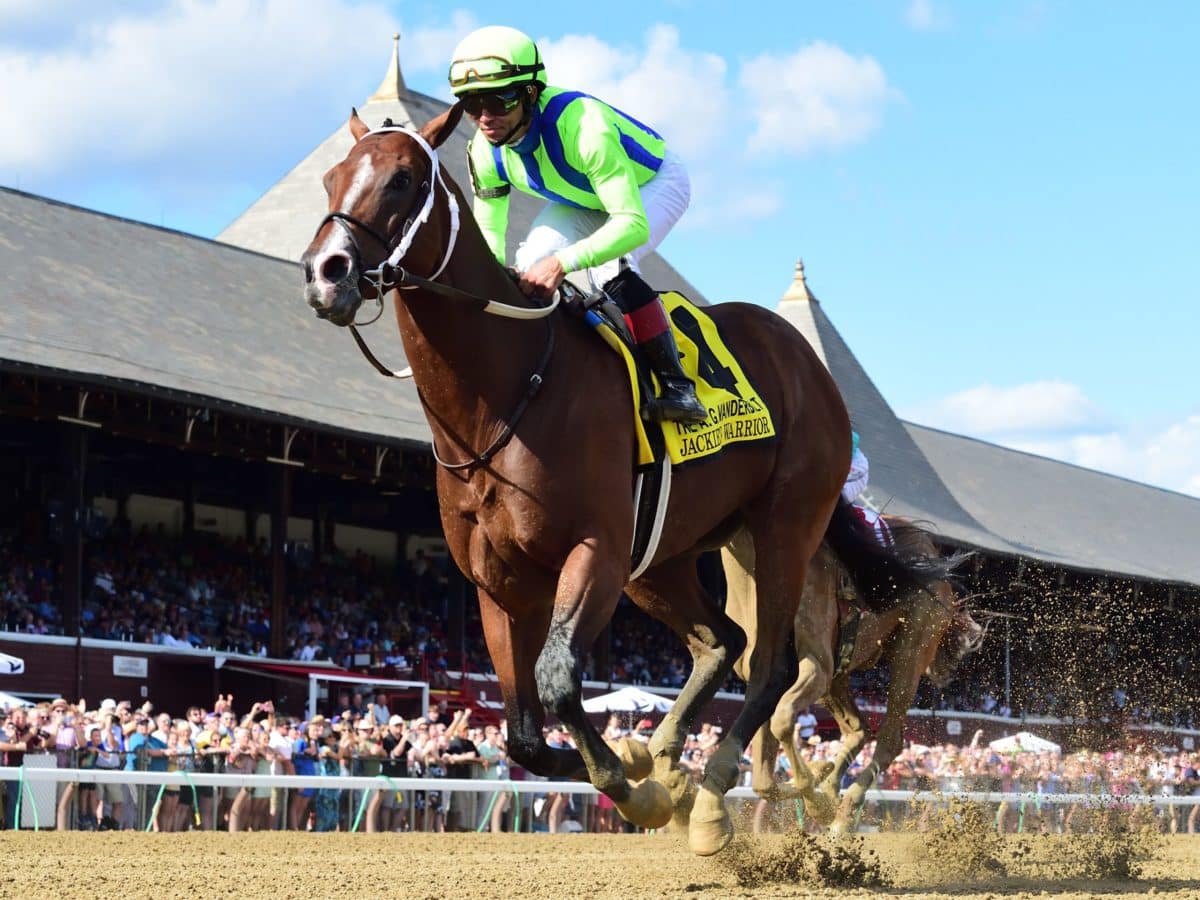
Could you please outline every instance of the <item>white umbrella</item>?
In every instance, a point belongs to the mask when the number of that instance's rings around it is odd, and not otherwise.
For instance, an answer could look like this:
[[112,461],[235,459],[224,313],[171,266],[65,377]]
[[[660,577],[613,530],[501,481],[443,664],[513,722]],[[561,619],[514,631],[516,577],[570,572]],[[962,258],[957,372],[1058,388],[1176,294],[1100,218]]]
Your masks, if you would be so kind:
[[10,709],[18,707],[28,707],[34,705],[27,701],[14,695],[0,691],[0,709],[6,708]]
[[25,666],[24,659],[4,653],[0,653],[0,675],[5,674],[20,674],[24,672]]
[[637,687],[629,686],[610,693],[597,696],[583,702],[584,712],[593,713],[616,712],[644,713],[669,711],[675,702],[669,698],[643,690]]
[[1061,747],[1057,744],[1028,732],[1021,731],[1014,735],[998,739],[989,743],[990,748],[999,752],[1049,752],[1056,753],[1061,752]]

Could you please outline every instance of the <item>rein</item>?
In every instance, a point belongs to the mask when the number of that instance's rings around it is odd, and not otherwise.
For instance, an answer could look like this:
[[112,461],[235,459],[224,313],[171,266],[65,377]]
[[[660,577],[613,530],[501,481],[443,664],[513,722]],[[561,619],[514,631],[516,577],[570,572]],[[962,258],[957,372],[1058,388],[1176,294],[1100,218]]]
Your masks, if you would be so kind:
[[[425,199],[418,214],[408,217],[397,239],[389,238],[355,216],[338,211],[329,212],[318,225],[317,233],[329,222],[335,222],[345,230],[357,257],[355,261],[363,279],[373,287],[378,310],[363,326],[375,323],[382,316],[384,295],[393,290],[422,290],[477,305],[480,312],[520,320],[547,319],[547,342],[535,371],[530,377],[525,391],[497,438],[480,454],[467,450],[471,457],[462,463],[448,463],[439,455],[431,435],[431,451],[438,464],[451,472],[486,465],[509,443],[521,418],[542,387],[555,344],[555,329],[547,317],[559,306],[563,291],[556,291],[550,304],[544,307],[520,307],[483,297],[437,281],[453,255],[460,226],[458,199],[444,181],[437,152],[419,133],[403,127],[389,126],[373,130],[370,134],[397,132],[407,135],[426,153],[431,165],[430,178],[423,184]],[[415,275],[400,265],[421,226],[427,223],[433,208],[436,190],[440,186],[446,196],[450,212],[450,234],[440,264],[429,277]],[[396,378],[412,377],[411,367],[396,372],[383,365],[370,349],[358,329],[359,322],[348,326],[357,346],[371,365],[384,376]],[[364,255],[355,232],[356,228],[388,252],[388,256],[377,268],[366,270],[363,264]],[[432,411],[418,386],[418,397],[428,414]]]

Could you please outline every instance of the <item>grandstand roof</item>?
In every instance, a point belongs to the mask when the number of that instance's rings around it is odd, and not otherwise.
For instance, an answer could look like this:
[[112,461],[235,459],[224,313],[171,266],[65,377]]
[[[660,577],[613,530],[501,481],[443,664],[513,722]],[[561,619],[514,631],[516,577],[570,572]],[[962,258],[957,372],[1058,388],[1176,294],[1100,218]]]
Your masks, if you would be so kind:
[[[299,424],[313,423],[327,429],[428,444],[428,429],[413,387],[381,377],[359,357],[348,332],[318,321],[302,301],[303,279],[300,266],[174,231],[93,212],[13,190],[0,188],[0,294],[5,300],[0,321],[0,366],[10,369],[30,368],[95,383],[113,382],[140,390],[204,398],[203,403],[245,408]],[[399,335],[387,325],[367,331],[377,353],[397,365],[402,357]]]
[[[290,261],[298,260],[312,238],[314,228],[327,211],[327,200],[322,183],[323,173],[346,157],[353,141],[345,121],[337,123],[332,133],[216,237],[220,241]],[[391,60],[378,90],[358,109],[360,117],[373,128],[389,117],[397,125],[417,128],[449,109],[449,104],[406,88],[400,64],[396,36]],[[699,291],[658,254],[653,254],[640,263],[648,281],[659,289],[676,289],[697,302],[707,303]],[[508,236],[508,257],[511,261],[518,242],[524,238],[544,201],[516,191],[511,194]],[[445,167],[460,186],[469,185],[465,147],[475,127],[465,118],[444,145],[439,155]]]
[[1056,554],[1072,566],[1200,586],[1200,555],[1195,548],[1200,532],[1200,499],[1012,449],[906,422],[903,426],[961,504],[984,526],[1017,542]]

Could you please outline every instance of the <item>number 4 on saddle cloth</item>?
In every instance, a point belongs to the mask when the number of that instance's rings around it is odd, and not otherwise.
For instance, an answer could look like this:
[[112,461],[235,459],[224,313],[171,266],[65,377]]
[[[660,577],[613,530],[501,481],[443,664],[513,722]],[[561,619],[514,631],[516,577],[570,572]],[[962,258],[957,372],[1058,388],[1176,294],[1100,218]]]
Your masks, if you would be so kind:
[[776,433],[770,411],[723,339],[713,319],[680,293],[660,292],[680,352],[682,369],[694,382],[699,401],[710,411],[707,420],[694,424],[667,421],[654,422],[646,410],[654,401],[656,382],[652,369],[634,348],[614,304],[589,305],[583,318],[624,361],[634,402],[633,424],[638,448],[638,476],[634,500],[637,517],[634,536],[632,581],[648,566],[656,550],[669,497],[671,468],[713,458],[730,444],[774,439]]

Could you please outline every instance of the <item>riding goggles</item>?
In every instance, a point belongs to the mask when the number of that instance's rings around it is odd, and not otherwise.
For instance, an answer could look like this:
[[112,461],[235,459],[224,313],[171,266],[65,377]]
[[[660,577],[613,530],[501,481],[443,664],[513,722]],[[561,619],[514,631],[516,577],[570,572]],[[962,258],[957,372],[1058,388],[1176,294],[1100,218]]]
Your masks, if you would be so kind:
[[524,88],[510,88],[502,90],[487,92],[477,92],[464,95],[460,101],[463,109],[470,117],[479,118],[485,111],[494,116],[501,116],[506,114],[516,107],[521,101]]
[[525,66],[517,65],[497,55],[478,58],[453,61],[449,70],[448,77],[451,88],[459,88],[475,82],[486,82],[510,79],[523,75],[531,75],[543,70],[545,66],[540,62]]

